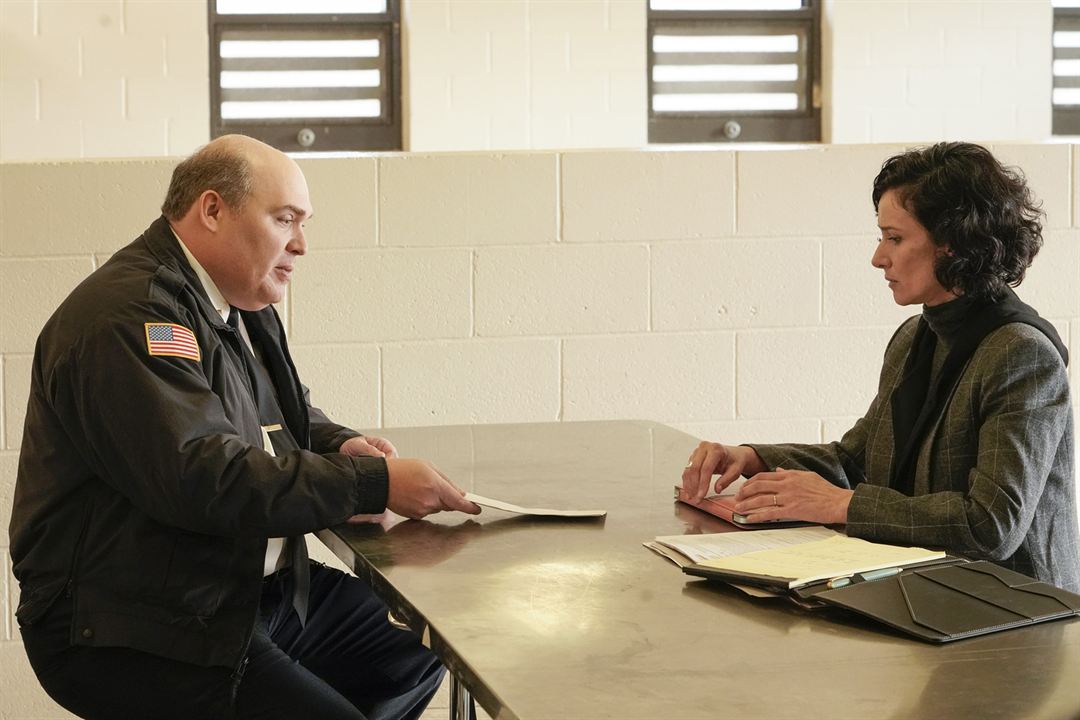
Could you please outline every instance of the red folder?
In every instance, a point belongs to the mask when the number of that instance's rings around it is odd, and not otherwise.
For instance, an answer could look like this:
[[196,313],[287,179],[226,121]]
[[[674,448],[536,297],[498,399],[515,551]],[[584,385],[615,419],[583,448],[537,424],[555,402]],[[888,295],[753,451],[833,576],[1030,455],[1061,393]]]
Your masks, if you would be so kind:
[[677,501],[691,506],[720,518],[741,529],[756,529],[803,526],[815,524],[791,519],[781,519],[757,522],[752,519],[753,516],[741,515],[735,511],[735,495],[708,495],[698,502],[681,497],[681,486],[674,486],[674,496]]

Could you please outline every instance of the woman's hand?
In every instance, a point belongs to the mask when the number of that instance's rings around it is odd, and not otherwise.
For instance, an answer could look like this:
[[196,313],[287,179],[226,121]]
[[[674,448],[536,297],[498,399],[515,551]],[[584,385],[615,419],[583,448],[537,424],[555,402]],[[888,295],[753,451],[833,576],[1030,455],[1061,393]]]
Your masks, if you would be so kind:
[[682,496],[694,502],[699,502],[709,493],[712,475],[721,474],[715,483],[715,492],[719,493],[741,475],[750,477],[765,470],[765,464],[752,448],[744,446],[728,446],[711,442],[702,442],[692,453],[682,475]]
[[853,491],[833,485],[816,473],[808,471],[785,470],[779,467],[775,472],[760,472],[743,484],[736,496],[736,511],[742,514],[750,515],[755,522],[783,519],[794,519],[826,524],[846,524],[848,507]]

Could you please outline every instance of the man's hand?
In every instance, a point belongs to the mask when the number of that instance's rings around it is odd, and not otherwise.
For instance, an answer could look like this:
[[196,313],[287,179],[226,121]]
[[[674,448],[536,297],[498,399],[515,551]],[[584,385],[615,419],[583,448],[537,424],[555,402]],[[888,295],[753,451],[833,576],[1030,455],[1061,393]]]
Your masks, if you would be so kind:
[[424,460],[391,458],[386,461],[389,474],[389,487],[387,508],[398,514],[409,518],[418,519],[439,511],[454,510],[476,515],[480,513],[480,507],[464,498],[465,493],[430,463]]
[[396,449],[390,441],[383,438],[371,436],[352,437],[339,447],[339,452],[352,456],[368,456],[392,458],[399,457]]
[[853,491],[836,486],[814,472],[778,469],[773,472],[761,472],[746,482],[735,496],[737,512],[751,516],[755,522],[783,519],[793,519],[828,524],[842,524],[847,522],[847,513]]
[[750,477],[767,469],[762,460],[752,448],[744,446],[728,446],[712,442],[702,442],[692,453],[682,475],[682,496],[695,502],[699,502],[709,493],[712,475],[721,474],[715,484],[715,492],[719,493],[741,475]]

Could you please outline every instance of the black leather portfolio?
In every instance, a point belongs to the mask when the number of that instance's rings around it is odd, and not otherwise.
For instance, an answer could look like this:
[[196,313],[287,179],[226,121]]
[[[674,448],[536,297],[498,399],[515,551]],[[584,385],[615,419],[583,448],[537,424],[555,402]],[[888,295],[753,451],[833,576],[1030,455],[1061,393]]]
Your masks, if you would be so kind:
[[985,561],[976,561],[942,566],[910,569],[878,581],[857,583],[813,593],[813,598],[828,605],[841,607],[866,616],[921,639],[932,642],[946,642],[1080,614],[1080,595],[1056,587]]

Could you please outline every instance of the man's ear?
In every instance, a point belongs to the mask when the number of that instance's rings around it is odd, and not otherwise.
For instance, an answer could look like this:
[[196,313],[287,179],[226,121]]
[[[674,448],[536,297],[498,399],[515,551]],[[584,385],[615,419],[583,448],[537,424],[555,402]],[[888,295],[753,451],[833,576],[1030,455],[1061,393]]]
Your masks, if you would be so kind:
[[200,195],[197,201],[198,213],[200,222],[205,228],[215,233],[218,229],[225,211],[225,203],[219,194],[213,190],[207,190]]

